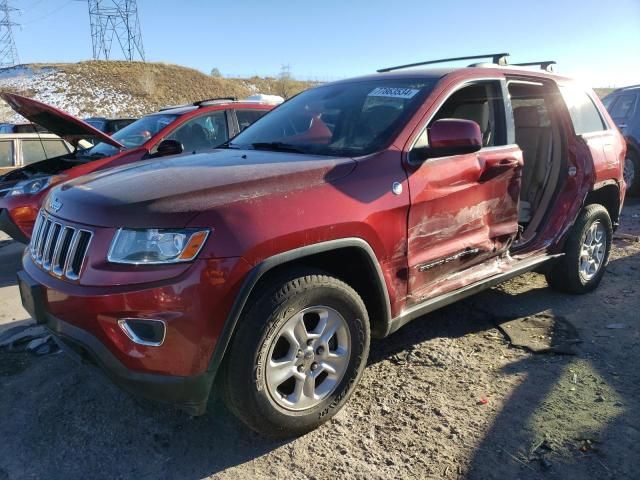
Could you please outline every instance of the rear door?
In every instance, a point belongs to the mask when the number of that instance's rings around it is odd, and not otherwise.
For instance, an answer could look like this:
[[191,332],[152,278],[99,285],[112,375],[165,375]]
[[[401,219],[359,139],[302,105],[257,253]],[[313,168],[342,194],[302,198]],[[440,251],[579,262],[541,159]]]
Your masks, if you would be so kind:
[[16,167],[15,152],[15,141],[12,139],[4,139],[0,141],[0,175],[4,174]]
[[503,80],[493,80],[458,85],[430,119],[409,150],[409,163],[411,164],[411,148],[426,146],[428,142],[427,130],[434,121],[443,118],[455,118],[472,120],[479,124],[483,137],[483,148],[477,153],[429,159],[418,165],[409,165],[409,181],[411,203],[408,220],[409,303],[417,303],[472,282],[472,278],[461,273],[456,279],[456,274],[502,254],[508,249],[518,232],[518,207],[523,160],[521,151],[518,146],[507,141],[508,135]]
[[589,94],[577,85],[560,85],[561,92],[570,115],[575,135],[585,143],[589,150],[595,173],[595,182],[620,177],[621,166],[619,160],[620,152],[616,151],[617,144],[614,130],[609,127]]

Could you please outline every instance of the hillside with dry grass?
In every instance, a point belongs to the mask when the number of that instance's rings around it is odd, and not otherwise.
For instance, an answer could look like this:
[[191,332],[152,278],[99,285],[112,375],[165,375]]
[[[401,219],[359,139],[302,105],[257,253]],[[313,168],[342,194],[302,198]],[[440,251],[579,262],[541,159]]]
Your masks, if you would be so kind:
[[[166,106],[190,103],[201,99],[232,96],[242,98],[255,93],[274,94],[287,98],[313,85],[312,82],[297,81],[291,78],[255,77],[243,79],[211,76],[190,68],[165,63],[110,61],[87,61],[70,64],[28,64],[0,70],[0,91],[11,91],[35,98],[80,117],[96,116],[117,117],[140,116]],[[7,106],[0,102],[0,121],[22,121]],[[613,89],[603,89],[595,89],[602,98]]]
[[[257,93],[272,94],[288,97],[311,86],[311,82],[298,81],[290,78],[255,77],[244,79],[213,77],[196,70],[176,65],[146,62],[100,61],[87,61],[73,64],[28,64],[0,70],[0,90],[13,92],[36,98],[78,116],[139,116],[169,105],[183,104],[203,99],[230,96],[240,98]],[[14,120],[12,112],[5,107],[0,112],[0,120]]]

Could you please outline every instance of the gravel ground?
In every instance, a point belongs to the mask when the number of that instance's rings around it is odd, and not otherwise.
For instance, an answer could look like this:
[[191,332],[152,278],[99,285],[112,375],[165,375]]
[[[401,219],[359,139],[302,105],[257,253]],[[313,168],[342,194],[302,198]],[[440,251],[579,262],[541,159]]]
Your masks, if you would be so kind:
[[[543,277],[533,272],[414,322],[387,339],[373,343],[371,357],[361,384],[345,408],[333,421],[314,432],[292,441],[268,441],[246,430],[215,397],[211,402],[209,414],[193,419],[175,410],[133,399],[110,384],[91,367],[76,364],[61,353],[37,358],[29,354],[0,352],[0,480],[24,478],[179,478],[183,479],[296,478],[422,478],[525,479],[640,478],[640,285],[640,243],[617,239],[605,279],[597,291],[584,296],[563,295],[549,290]],[[575,347],[576,355],[535,354],[511,346],[496,325],[531,316],[561,317],[575,326],[582,342]],[[18,302],[14,276],[20,253],[19,245],[0,240],[0,331],[28,318]],[[640,201],[628,201],[620,231],[640,235]]]

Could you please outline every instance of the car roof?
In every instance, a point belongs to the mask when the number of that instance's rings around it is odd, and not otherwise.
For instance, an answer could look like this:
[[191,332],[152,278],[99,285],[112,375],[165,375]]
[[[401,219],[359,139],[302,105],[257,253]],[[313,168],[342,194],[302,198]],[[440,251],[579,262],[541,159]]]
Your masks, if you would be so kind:
[[487,63],[477,66],[445,68],[410,68],[394,70],[387,72],[377,73],[331,82],[331,84],[349,83],[363,81],[372,81],[384,79],[424,79],[439,80],[445,77],[454,75],[464,77],[475,78],[496,75],[524,75],[541,78],[551,78],[556,80],[569,81],[571,79],[544,70],[525,67],[520,67],[513,65],[500,65]]
[[88,117],[84,118],[85,121],[90,120],[111,121],[132,120],[136,120],[136,118],[132,117],[118,117],[114,118],[108,117],[110,118],[104,117]]
[[0,133],[0,139],[6,140],[7,139],[44,139],[48,140],[52,139],[64,141],[61,137],[51,133]]
[[624,87],[619,88],[610,93],[609,95],[613,95],[622,93],[627,92],[633,90],[640,90],[640,84],[636,85],[632,85]]

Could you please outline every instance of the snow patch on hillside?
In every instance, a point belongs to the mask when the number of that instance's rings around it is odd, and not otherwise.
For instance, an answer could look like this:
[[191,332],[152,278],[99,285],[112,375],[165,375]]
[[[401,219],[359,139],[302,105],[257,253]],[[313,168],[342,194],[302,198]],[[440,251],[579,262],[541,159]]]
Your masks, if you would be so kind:
[[[51,67],[35,68],[24,66],[17,66],[0,70],[0,91],[10,91],[24,94],[81,118],[91,116],[118,117],[123,110],[138,112],[139,116],[147,112],[148,108],[138,99],[129,94],[123,93],[104,86],[97,86],[90,76],[73,75]],[[16,114],[3,104],[3,108],[0,112],[0,120],[11,122],[24,122],[23,118]]]

